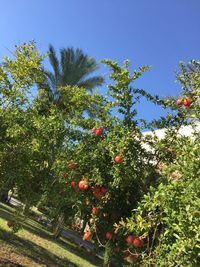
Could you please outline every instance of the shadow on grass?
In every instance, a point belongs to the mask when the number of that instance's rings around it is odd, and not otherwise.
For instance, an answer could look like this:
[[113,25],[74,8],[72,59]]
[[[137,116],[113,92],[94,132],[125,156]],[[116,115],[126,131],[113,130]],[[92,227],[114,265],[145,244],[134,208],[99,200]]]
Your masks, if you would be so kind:
[[59,239],[55,239],[55,238],[47,229],[43,230],[40,229],[45,227],[38,225],[38,228],[35,224],[39,224],[37,223],[31,224],[31,226],[28,222],[24,222],[23,224],[23,228],[28,231],[39,236],[56,244],[62,248],[65,249],[70,252],[79,257],[83,258],[87,258],[87,261],[97,266],[101,266],[101,261],[94,255],[93,255],[77,245],[72,243],[63,237]]
[[23,255],[31,259],[38,264],[44,264],[48,266],[59,266],[63,267],[67,266],[72,267],[76,267],[79,266],[73,263],[69,260],[65,258],[66,259],[63,259],[52,253],[40,246],[32,242],[33,241],[26,240],[22,238],[12,234],[0,229],[0,239],[6,242],[8,245],[16,247],[19,252]]
[[8,214],[8,216],[12,216],[12,215],[14,211],[14,209],[9,206],[6,205],[1,203],[0,201],[0,216],[2,212],[3,213]]
[[[55,261],[58,265],[57,266],[66,266],[73,267],[78,266],[73,263],[65,259],[59,257],[38,245],[28,240],[24,239],[0,229],[0,238],[10,244],[20,248],[21,253],[31,258],[37,262],[36,258],[39,259],[40,263],[44,263],[49,262],[50,259],[54,261],[54,265],[46,265],[49,266],[55,266]],[[55,239],[48,230],[38,223],[29,219],[23,222],[23,229],[24,229],[33,234],[50,241],[54,243],[70,252],[79,257],[87,259],[87,261],[96,266],[101,266],[101,261],[81,248],[65,239]],[[2,207],[0,204],[0,215],[3,219],[8,220],[12,219],[13,215],[11,210],[3,205]],[[45,259],[44,262],[41,260]]]
[[12,261],[13,260],[1,258],[1,255],[0,257],[0,267],[24,267],[22,265]]

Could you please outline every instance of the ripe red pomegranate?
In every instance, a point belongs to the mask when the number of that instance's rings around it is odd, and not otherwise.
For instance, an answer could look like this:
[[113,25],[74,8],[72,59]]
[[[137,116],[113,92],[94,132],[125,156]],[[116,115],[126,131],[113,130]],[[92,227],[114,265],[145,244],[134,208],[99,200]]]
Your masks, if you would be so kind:
[[93,189],[93,194],[98,200],[100,198],[100,194],[101,194],[100,190],[100,186],[95,186]]
[[135,238],[133,235],[129,235],[129,237],[128,235],[126,239],[127,245],[131,246],[129,245],[133,245],[133,242]]
[[183,104],[183,99],[181,98],[176,100],[176,105],[178,106]]
[[78,186],[81,191],[84,191],[85,184],[83,180],[81,180],[80,182],[79,180]]
[[95,207],[92,208],[92,213],[93,215],[97,215],[99,212],[99,208]]
[[191,103],[192,105],[192,100],[190,98],[186,98],[188,99],[183,100],[183,105],[187,107],[190,107]]
[[73,181],[71,183],[71,188],[75,189],[76,187],[76,183],[77,182]]
[[138,237],[137,237],[136,238],[135,237],[133,241],[133,245],[136,249],[137,248],[143,247],[144,243],[143,244],[143,240]]
[[92,131],[96,136],[102,136],[103,132],[103,128],[101,127],[97,128],[93,128]]
[[108,190],[104,187],[100,186],[95,186],[93,189],[93,195],[99,200],[104,196],[107,191]]
[[106,240],[110,240],[112,237],[112,233],[110,232],[106,232],[106,236],[105,234]]
[[92,235],[93,234],[89,231],[86,231],[84,234],[82,239],[85,240],[90,240]]
[[88,189],[88,184],[86,180],[81,180],[80,182],[79,180],[78,186],[81,191],[84,191]]
[[122,163],[123,159],[121,155],[117,155],[114,160],[115,160],[115,163],[118,164]]

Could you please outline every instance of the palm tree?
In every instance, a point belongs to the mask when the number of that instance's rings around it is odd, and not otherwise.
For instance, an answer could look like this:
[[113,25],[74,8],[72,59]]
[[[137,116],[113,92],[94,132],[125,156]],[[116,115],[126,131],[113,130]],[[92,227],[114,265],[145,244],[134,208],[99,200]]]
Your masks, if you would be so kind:
[[60,102],[61,98],[58,88],[60,86],[70,85],[74,85],[85,88],[86,90],[91,91],[94,87],[102,85],[104,80],[102,76],[97,76],[89,77],[93,72],[99,68],[99,67],[95,59],[83,53],[81,49],[68,48],[66,49],[64,48],[60,50],[60,62],[57,56],[54,48],[51,44],[49,47],[49,57],[50,63],[53,69],[53,72],[45,71],[45,74],[47,78],[47,85],[48,95],[50,100],[56,102]]

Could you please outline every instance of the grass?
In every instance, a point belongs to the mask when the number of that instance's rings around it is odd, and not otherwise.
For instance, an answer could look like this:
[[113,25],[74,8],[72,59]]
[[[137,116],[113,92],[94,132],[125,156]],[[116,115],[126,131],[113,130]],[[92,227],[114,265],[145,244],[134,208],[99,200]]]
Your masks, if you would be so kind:
[[56,266],[65,267],[79,267],[77,266],[86,267],[101,266],[100,261],[92,255],[88,253],[81,248],[67,240],[61,237],[59,240],[55,240],[50,232],[44,227],[38,223],[30,219],[26,219],[23,223],[23,229],[19,230],[19,232],[15,234],[8,228],[7,223],[8,220],[12,220],[14,212],[14,209],[4,204],[0,204],[0,266],[29,266],[34,267],[39,266],[58,267]]

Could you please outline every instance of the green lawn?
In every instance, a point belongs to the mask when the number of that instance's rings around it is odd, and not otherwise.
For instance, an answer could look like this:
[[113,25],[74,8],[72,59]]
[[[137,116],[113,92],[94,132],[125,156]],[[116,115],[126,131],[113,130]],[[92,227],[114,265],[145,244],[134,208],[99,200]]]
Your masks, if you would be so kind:
[[79,266],[84,267],[101,266],[100,261],[90,254],[85,251],[81,248],[65,239],[62,238],[58,240],[55,240],[50,232],[45,228],[36,222],[28,218],[23,224],[23,229],[18,232],[17,234],[13,234],[7,225],[7,221],[13,218],[14,209],[6,205],[0,204],[0,266],[40,266],[57,267],[55,266],[75,267]]

